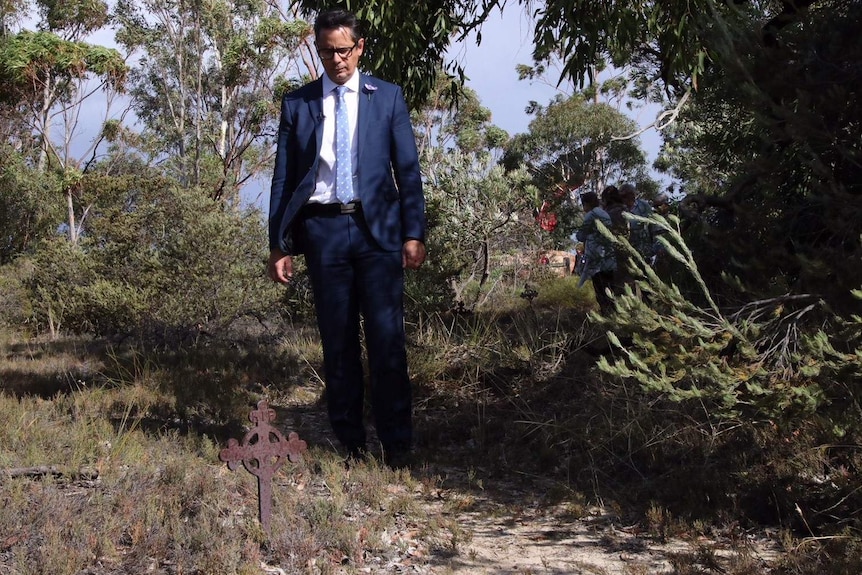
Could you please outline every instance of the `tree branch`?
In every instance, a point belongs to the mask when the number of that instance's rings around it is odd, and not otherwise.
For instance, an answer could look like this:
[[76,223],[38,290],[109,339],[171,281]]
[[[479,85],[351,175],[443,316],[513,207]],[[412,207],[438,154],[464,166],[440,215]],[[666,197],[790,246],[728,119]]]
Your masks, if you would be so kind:
[[676,120],[681,111],[691,94],[691,90],[689,87],[673,109],[663,111],[653,122],[634,133],[624,136],[611,136],[611,141],[622,141],[632,139],[637,137],[654,127],[659,132]]

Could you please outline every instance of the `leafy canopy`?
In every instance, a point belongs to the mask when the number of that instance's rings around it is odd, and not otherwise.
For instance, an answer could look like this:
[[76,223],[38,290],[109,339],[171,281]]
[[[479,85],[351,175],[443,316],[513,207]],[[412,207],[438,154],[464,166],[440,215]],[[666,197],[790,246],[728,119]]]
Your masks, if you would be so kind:
[[66,40],[50,32],[39,32],[23,31],[0,42],[0,100],[7,102],[29,101],[41,95],[45,86],[57,82],[71,89],[71,81],[93,74],[103,78],[114,88],[121,88],[126,78],[127,68],[119,51],[101,46]]
[[[535,18],[534,43],[534,58],[538,63],[555,56],[563,61],[562,79],[570,79],[582,86],[590,79],[594,68],[599,62],[610,60],[614,65],[639,64],[656,81],[660,80],[667,86],[679,89],[694,81],[704,72],[708,59],[707,34],[712,16],[738,9],[716,0],[666,0],[658,2],[645,0],[596,2],[585,0],[548,0],[537,6],[529,0],[518,0],[516,4]],[[441,67],[463,79],[463,69],[455,62],[446,62],[446,53],[453,41],[464,38],[469,31],[478,30],[477,38],[481,43],[481,26],[493,11],[507,9],[513,2],[506,0],[438,0],[411,2],[392,2],[388,0],[348,0],[341,3],[367,22],[368,49],[362,65],[373,73],[402,85],[410,102],[418,105],[433,91],[437,69]],[[299,5],[313,13],[331,7],[331,3],[321,0],[300,0]]]

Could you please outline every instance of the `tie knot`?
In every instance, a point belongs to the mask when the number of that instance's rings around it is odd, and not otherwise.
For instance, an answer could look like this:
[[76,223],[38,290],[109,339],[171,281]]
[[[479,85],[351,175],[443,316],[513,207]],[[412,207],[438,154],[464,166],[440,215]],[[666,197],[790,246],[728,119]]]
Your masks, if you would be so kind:
[[345,95],[346,94],[348,89],[346,85],[340,85],[335,88],[336,92],[339,99],[343,100]]

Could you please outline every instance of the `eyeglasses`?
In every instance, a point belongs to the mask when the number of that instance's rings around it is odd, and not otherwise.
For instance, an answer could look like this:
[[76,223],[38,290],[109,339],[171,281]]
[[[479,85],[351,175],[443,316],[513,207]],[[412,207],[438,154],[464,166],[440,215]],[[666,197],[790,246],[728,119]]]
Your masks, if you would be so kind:
[[354,46],[347,47],[318,49],[317,52],[319,56],[322,60],[332,60],[337,53],[343,60],[349,57],[354,49],[358,46],[358,42],[353,45]]

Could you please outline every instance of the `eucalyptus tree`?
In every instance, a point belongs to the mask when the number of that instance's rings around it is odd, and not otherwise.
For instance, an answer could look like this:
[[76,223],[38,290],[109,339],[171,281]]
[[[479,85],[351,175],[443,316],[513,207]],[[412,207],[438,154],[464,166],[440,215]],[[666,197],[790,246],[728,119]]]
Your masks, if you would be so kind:
[[561,245],[573,233],[579,208],[576,194],[588,191],[600,192],[608,184],[618,184],[625,181],[637,182],[643,187],[653,187],[647,174],[646,158],[636,138],[618,139],[614,136],[634,133],[637,129],[635,122],[606,103],[594,101],[582,92],[570,97],[560,96],[546,106],[533,104],[534,119],[530,123],[526,133],[516,135],[507,145],[503,163],[509,170],[524,166],[530,173],[536,188],[543,191],[537,205],[543,204],[557,215],[559,225],[553,232]]
[[535,118],[530,122],[527,133],[517,135],[508,146],[504,162],[513,167],[524,163],[534,175],[537,184],[551,194],[558,193],[564,194],[576,190],[600,192],[606,184],[641,177],[646,165],[645,155],[639,148],[637,139],[613,139],[616,135],[633,133],[638,129],[635,122],[606,103],[591,101],[581,93],[567,98],[560,96],[546,106],[533,104]]
[[26,128],[20,132],[9,131],[10,142],[19,153],[31,158],[38,173],[57,172],[66,204],[68,233],[72,242],[76,243],[80,225],[76,217],[76,208],[83,213],[87,208],[75,206],[81,174],[100,143],[99,128],[89,144],[82,144],[82,130],[93,126],[92,108],[86,106],[95,94],[104,94],[109,99],[123,89],[127,71],[124,61],[116,50],[84,42],[90,34],[104,26],[107,20],[107,6],[104,2],[77,0],[66,2],[43,0],[37,3],[40,15],[37,31],[24,30],[0,38],[0,96],[6,121]]
[[117,5],[115,14],[119,27],[116,40],[138,59],[130,75],[131,93],[135,111],[143,125],[146,152],[184,185],[206,187],[214,199],[234,201],[244,184],[269,165],[280,92],[314,72],[306,44],[311,29],[307,23],[262,0],[148,0],[141,2],[121,0]]
[[449,80],[443,71],[439,69],[436,84],[425,105],[414,112],[414,123],[419,143],[429,222],[428,249],[434,255],[408,289],[421,282],[424,299],[448,306],[457,301],[471,308],[489,293],[488,282],[493,265],[507,251],[529,251],[540,248],[535,224],[531,214],[536,194],[528,174],[522,170],[505,171],[498,161],[509,135],[493,124],[490,111],[483,105],[474,91],[465,88],[456,102],[452,97]]

